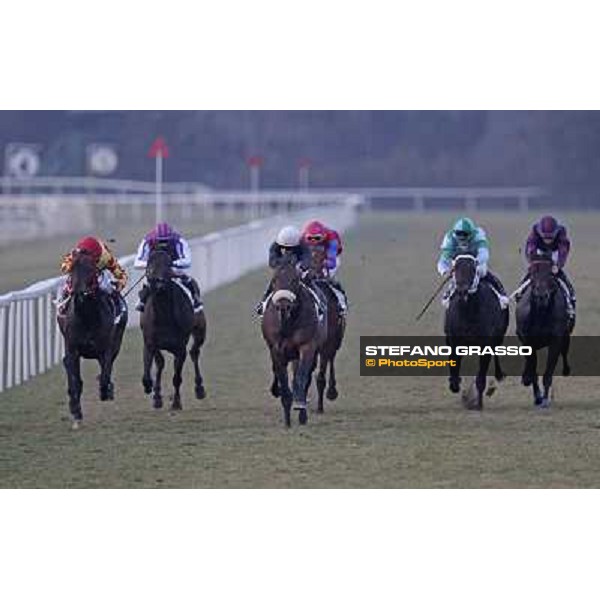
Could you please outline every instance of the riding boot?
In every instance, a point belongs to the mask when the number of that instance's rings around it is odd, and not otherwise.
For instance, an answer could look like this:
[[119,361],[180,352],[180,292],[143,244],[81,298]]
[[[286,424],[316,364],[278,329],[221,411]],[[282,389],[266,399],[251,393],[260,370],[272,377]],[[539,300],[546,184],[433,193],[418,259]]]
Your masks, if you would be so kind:
[[522,288],[520,292],[515,295],[515,302],[519,302],[529,284],[530,276],[528,270],[524,275],[519,283],[518,289],[519,288],[520,288],[528,281],[528,285]]
[[444,308],[447,309],[450,303],[450,301],[455,290],[455,286],[453,281],[451,281],[445,290],[442,296],[441,303]]
[[496,290],[498,294],[501,307],[503,309],[507,308],[509,304],[509,300],[507,296],[503,285],[497,277],[489,269],[486,274],[482,279],[487,282]]
[[116,325],[120,322],[126,312],[127,308],[126,304],[124,300],[119,292],[115,290],[111,295],[111,299],[113,303],[115,317],[114,322]]
[[316,301],[317,307],[317,314],[319,321],[326,315],[327,307],[327,300],[323,292],[317,284],[310,284],[306,286],[312,291]]
[[574,288],[571,282],[562,268],[556,275],[558,279],[565,284],[568,291],[567,308],[569,316],[570,326],[571,332],[573,328],[575,323],[576,307],[576,297]]
[[338,294],[333,291],[338,301],[338,314],[341,316],[345,316],[348,311],[348,304],[347,295],[344,289],[339,281],[335,279],[329,279],[329,285],[340,293]]
[[187,276],[182,277],[182,282],[192,294],[193,308],[195,313],[200,312],[203,308],[203,304],[201,298],[200,290],[199,286],[197,282],[194,278]]
[[272,292],[273,285],[273,281],[271,280],[268,285],[261,299],[255,308],[255,313],[259,316],[263,315],[267,299]]
[[58,297],[56,301],[57,311],[60,316],[64,315],[68,306],[71,295],[69,287],[66,284],[61,290]]
[[139,292],[139,301],[135,309],[140,312],[144,312],[145,304],[150,294],[150,289],[148,285],[144,284],[142,288]]

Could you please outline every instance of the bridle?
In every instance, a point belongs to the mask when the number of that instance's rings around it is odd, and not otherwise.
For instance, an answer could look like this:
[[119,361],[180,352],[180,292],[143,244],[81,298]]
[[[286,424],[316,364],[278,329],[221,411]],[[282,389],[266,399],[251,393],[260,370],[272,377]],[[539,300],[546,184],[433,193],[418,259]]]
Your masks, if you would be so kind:
[[455,288],[456,286],[456,265],[459,260],[469,260],[473,262],[475,267],[475,271],[472,283],[467,291],[468,294],[472,294],[476,292],[479,286],[480,280],[480,276],[479,272],[477,268],[477,259],[473,256],[469,254],[462,254],[456,256],[453,261],[453,277]]

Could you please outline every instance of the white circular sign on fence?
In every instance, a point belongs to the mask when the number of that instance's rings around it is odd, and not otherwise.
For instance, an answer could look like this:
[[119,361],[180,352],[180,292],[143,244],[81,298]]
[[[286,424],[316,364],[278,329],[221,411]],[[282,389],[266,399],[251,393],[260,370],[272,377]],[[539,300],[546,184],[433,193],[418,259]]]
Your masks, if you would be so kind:
[[94,144],[88,147],[88,166],[90,173],[97,175],[110,175],[115,171],[118,165],[118,156],[114,146]]
[[40,151],[39,147],[30,145],[19,145],[15,144],[7,147],[6,158],[6,171],[8,175],[20,179],[25,179],[33,177],[37,175],[40,169],[41,164],[40,157]]

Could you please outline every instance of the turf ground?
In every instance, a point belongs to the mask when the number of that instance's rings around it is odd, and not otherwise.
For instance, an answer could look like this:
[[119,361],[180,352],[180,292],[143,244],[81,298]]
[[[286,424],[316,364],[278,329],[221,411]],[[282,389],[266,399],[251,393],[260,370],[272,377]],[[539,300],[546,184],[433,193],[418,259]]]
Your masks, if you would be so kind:
[[[255,273],[206,297],[209,338],[202,359],[208,398],[202,401],[193,400],[191,364],[187,363],[183,413],[153,412],[141,389],[141,335],[136,329],[128,333],[116,369],[117,400],[112,404],[96,401],[95,365],[86,366],[84,380],[84,427],[74,433],[69,427],[64,378],[59,368],[0,396],[0,485],[7,487],[592,487],[600,486],[600,389],[596,378],[557,378],[554,406],[547,411],[534,410],[529,393],[514,376],[506,381],[481,414],[464,411],[457,397],[447,391],[446,378],[359,377],[358,336],[383,334],[424,335],[440,333],[442,312],[437,302],[419,324],[413,319],[437,282],[434,266],[439,238],[454,215],[439,213],[423,216],[399,213],[364,213],[356,229],[347,234],[341,275],[352,303],[346,340],[338,361],[339,400],[327,403],[325,415],[310,413],[308,426],[284,430],[279,402],[268,395],[269,369],[267,353],[251,311],[265,284],[267,272]],[[566,214],[575,245],[568,268],[578,290],[578,333],[600,334],[597,266],[599,214]],[[492,267],[512,290],[523,272],[518,248],[533,217],[506,213],[483,213],[478,216],[492,238]]]

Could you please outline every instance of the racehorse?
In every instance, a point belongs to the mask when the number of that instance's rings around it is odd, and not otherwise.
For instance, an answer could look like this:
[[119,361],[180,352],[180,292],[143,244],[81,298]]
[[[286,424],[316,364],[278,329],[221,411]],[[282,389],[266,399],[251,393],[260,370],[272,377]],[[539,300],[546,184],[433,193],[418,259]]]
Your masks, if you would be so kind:
[[[182,370],[186,358],[189,339],[193,337],[193,343],[189,353],[195,369],[195,394],[197,399],[203,399],[206,394],[199,365],[200,350],[206,338],[206,319],[203,311],[195,314],[190,300],[182,285],[178,284],[172,273],[172,260],[170,254],[163,250],[153,250],[149,256],[146,271],[149,293],[140,321],[144,342],[144,370],[142,382],[146,394],[153,393],[153,407],[158,410],[163,406],[161,390],[161,378],[165,360],[161,350],[167,351],[174,355],[173,395],[171,405],[172,410],[182,410],[180,388],[182,381]],[[151,371],[153,362],[156,363],[156,373],[153,381]]]
[[[291,409],[293,401],[299,413],[299,423],[303,425],[307,423],[307,403],[306,398],[317,359],[317,354],[327,335],[325,319],[320,318],[313,294],[302,281],[298,272],[296,259],[292,254],[284,256],[273,277],[273,292],[267,302],[262,321],[262,333],[270,352],[274,377],[271,387],[271,392],[274,397],[280,397],[284,413],[285,426],[291,427]],[[292,391],[289,384],[288,367],[291,362],[293,367],[293,378]]]
[[[532,347],[532,354],[526,357],[522,381],[524,386],[533,386],[534,402],[535,406],[548,407],[550,403],[550,394],[554,372],[559,356],[562,355],[563,363],[562,375],[567,376],[571,373],[568,358],[571,331],[566,300],[558,282],[552,271],[552,258],[545,258],[531,261],[528,274],[530,284],[518,301],[516,310],[517,334],[521,342]],[[548,347],[546,366],[543,377],[544,391],[542,395],[538,382],[537,367],[537,350]]]
[[325,341],[318,351],[319,365],[316,381],[318,396],[318,412],[323,413],[323,397],[325,388],[327,384],[326,373],[329,365],[329,378],[326,395],[327,399],[334,401],[338,396],[335,374],[335,357],[342,344],[346,325],[346,320],[344,315],[339,314],[337,299],[327,280],[327,270],[325,266],[326,253],[323,247],[315,246],[311,252],[311,262],[309,274],[314,284],[318,286],[327,301],[327,336]]
[[[485,282],[480,284],[476,258],[470,255],[460,255],[455,258],[453,265],[453,277],[455,289],[446,312],[444,327],[447,344],[453,348],[453,358],[457,365],[450,367],[449,389],[454,393],[459,393],[461,380],[460,376],[461,356],[456,355],[456,346],[465,345],[483,347],[501,345],[508,327],[508,309],[502,310],[496,292]],[[465,402],[466,408],[481,410],[483,406],[483,394],[486,388],[486,381],[491,355],[484,354],[479,357],[479,366],[475,381],[477,393],[476,402]],[[498,357],[494,356],[496,381],[501,381],[504,377]],[[487,392],[490,396],[494,389],[490,388]]]
[[121,306],[116,306],[109,294],[100,290],[98,283],[98,272],[93,257],[85,252],[75,251],[68,283],[71,293],[67,308],[56,317],[65,342],[65,353],[63,364],[67,374],[68,384],[69,407],[73,420],[73,427],[77,429],[83,418],[81,404],[81,396],[83,385],[80,372],[80,358],[97,359],[101,370],[99,378],[99,396],[101,401],[114,400],[114,386],[111,380],[113,364],[120,350],[122,340],[127,321],[127,313],[125,307],[121,313]]

